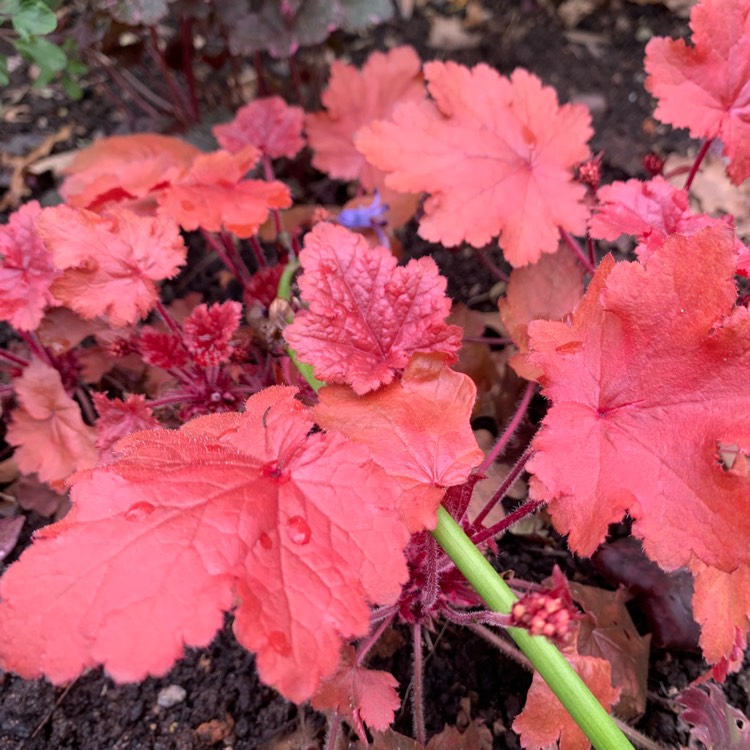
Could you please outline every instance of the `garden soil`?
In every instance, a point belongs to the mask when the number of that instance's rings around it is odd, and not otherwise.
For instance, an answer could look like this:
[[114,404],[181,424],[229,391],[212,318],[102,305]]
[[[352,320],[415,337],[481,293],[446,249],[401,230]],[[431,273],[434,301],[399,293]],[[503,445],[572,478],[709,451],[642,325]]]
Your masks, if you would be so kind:
[[[484,61],[506,74],[520,65],[557,89],[561,100],[586,103],[592,111],[596,134],[591,144],[594,152],[602,151],[605,180],[646,176],[641,161],[649,149],[661,154],[686,151],[691,144],[683,132],[675,132],[652,119],[653,103],[643,87],[643,47],[652,35],[685,36],[687,20],[660,4],[574,0],[559,4],[546,1],[496,2],[417,2],[410,20],[396,20],[359,37],[335,34],[326,49],[361,64],[370,51],[408,42],[426,59],[451,59],[470,65]],[[131,685],[116,685],[96,669],[62,689],[41,681],[26,681],[9,674],[0,674],[0,750],[195,750],[207,748],[285,750],[311,750],[321,745],[326,720],[308,708],[291,705],[257,680],[252,656],[235,642],[229,622],[207,650],[191,650],[165,677]],[[426,722],[430,735],[471,715],[491,728],[494,749],[521,747],[510,725],[523,706],[531,675],[471,632],[437,623],[426,652]],[[0,119],[0,137],[6,157],[3,184],[8,186],[10,157],[21,158],[70,125],[72,134],[47,148],[55,153],[83,146],[94,136],[169,126],[130,112],[126,115],[102,94],[95,71],[83,102],[66,105],[57,95],[28,90],[17,72]],[[652,648],[649,676],[648,708],[636,727],[666,747],[688,744],[685,728],[676,720],[671,697],[706,669],[697,653]],[[497,567],[525,580],[542,581],[558,563],[573,581],[607,587],[589,561],[570,558],[563,540],[549,533],[541,537],[505,537],[498,546]],[[449,291],[455,299],[490,309],[492,279],[472,255],[437,249],[435,256],[449,282]],[[404,697],[410,680],[411,650],[407,628],[394,628],[373,664],[396,674]],[[304,62],[321,59],[321,50],[300,55],[304,95],[314,99],[325,80]],[[731,677],[726,690],[733,705],[748,712],[746,672]],[[52,173],[44,172],[24,177],[33,197],[47,198],[55,183]],[[412,225],[400,235],[408,256],[436,250],[417,238]],[[317,176],[315,200],[340,198],[338,187]],[[408,699],[395,727],[408,735],[411,725]],[[646,631],[647,619],[633,606],[635,621]],[[283,90],[284,67],[270,67]],[[193,274],[190,285],[200,290],[202,276]]]

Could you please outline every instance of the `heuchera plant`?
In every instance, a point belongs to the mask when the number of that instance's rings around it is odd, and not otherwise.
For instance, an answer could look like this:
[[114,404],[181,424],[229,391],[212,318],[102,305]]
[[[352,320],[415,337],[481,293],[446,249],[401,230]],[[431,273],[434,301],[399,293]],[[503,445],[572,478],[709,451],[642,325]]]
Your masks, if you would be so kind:
[[[543,506],[575,554],[590,555],[605,541],[609,525],[628,515],[647,555],[666,571],[689,568],[695,583],[693,605],[704,655],[718,680],[739,667],[750,623],[750,400],[750,312],[737,294],[736,273],[747,275],[748,250],[734,233],[732,219],[691,213],[689,188],[712,141],[722,148],[734,184],[750,177],[750,139],[741,109],[750,83],[750,1],[704,0],[691,11],[692,44],[654,38],[646,50],[647,87],[659,101],[655,116],[705,140],[683,187],[664,175],[601,186],[601,160],[589,154],[590,117],[585,107],[558,103],[556,93],[523,69],[505,77],[488,67],[420,61],[408,47],[373,54],[362,70],[335,62],[321,111],[307,114],[276,97],[252,101],[214,132],[222,148],[206,154],[174,137],[146,134],[102,139],[76,157],[61,190],[65,203],[52,209],[28,202],[0,230],[0,315],[19,335],[0,358],[5,377],[0,389],[17,467],[62,494],[70,488],[71,512],[42,530],[0,581],[0,665],[21,675],[63,683],[100,664],[118,682],[166,673],[187,646],[207,646],[231,611],[237,640],[256,654],[259,677],[290,699],[331,713],[328,748],[334,748],[342,719],[366,742],[366,729],[387,731],[400,704],[394,676],[366,668],[369,651],[392,622],[408,624],[414,636],[415,739],[426,744],[422,702],[422,632],[440,618],[490,634],[485,624],[507,629],[538,670],[525,709],[513,724],[525,748],[630,747],[607,715],[622,697],[621,667],[583,649],[579,614],[560,571],[547,588],[516,584],[519,600],[494,572],[483,554],[503,531]],[[446,282],[429,256],[400,265],[387,245],[426,193],[418,233],[429,241],[479,248],[496,240],[513,270],[499,310],[517,349],[512,366],[529,382],[509,426],[487,453],[480,450],[470,425],[477,386],[454,366],[465,333],[450,322]],[[208,303],[191,297],[164,304],[159,286],[186,265],[184,233],[197,230],[242,288],[242,299]],[[360,186],[357,205],[294,214],[289,187],[275,178],[274,160],[295,158],[307,143],[317,169]],[[494,470],[539,384],[550,406],[537,434],[483,507],[471,506],[472,495]],[[490,514],[524,470],[530,473],[529,500],[498,522]],[[594,242],[633,236],[636,260],[617,261]],[[701,691],[684,696],[685,706],[709,701]]]

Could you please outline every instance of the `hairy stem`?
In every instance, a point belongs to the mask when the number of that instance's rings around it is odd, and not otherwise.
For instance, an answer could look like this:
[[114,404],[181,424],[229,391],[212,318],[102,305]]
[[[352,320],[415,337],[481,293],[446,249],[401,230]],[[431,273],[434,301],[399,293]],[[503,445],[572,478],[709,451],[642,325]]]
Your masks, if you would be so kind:
[[[532,453],[530,445],[524,452],[506,476],[498,489],[473,521],[474,526],[479,527],[487,516],[499,501],[502,500],[523,471],[528,460]],[[474,544],[478,543],[474,538]]]
[[481,465],[477,468],[476,472],[480,474],[484,474],[502,452],[520,424],[527,410],[536,388],[536,382],[529,382],[526,387],[520,402],[513,417],[504,432],[487,455]]
[[325,741],[324,750],[336,750],[341,726],[341,716],[335,711],[329,718]]
[[528,501],[510,513],[498,523],[471,536],[471,540],[473,544],[478,545],[490,538],[498,535],[514,525],[527,516],[532,514],[541,507],[545,503],[542,501]]
[[375,630],[363,641],[359,645],[356,654],[355,666],[361,667],[367,655],[380,638],[384,632],[391,623],[395,617],[396,611],[384,618]]

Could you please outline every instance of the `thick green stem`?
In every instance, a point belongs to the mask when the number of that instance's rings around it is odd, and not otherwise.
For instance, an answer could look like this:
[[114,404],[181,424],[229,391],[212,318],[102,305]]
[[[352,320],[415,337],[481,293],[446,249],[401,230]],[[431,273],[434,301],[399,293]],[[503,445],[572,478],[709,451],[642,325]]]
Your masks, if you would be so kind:
[[[526,630],[509,628],[508,632],[597,750],[634,750],[632,746],[605,710],[557,648],[545,638],[531,635]],[[491,609],[505,614],[509,613],[517,598],[483,555],[444,508],[440,507],[438,511],[438,523],[433,535],[441,546]]]

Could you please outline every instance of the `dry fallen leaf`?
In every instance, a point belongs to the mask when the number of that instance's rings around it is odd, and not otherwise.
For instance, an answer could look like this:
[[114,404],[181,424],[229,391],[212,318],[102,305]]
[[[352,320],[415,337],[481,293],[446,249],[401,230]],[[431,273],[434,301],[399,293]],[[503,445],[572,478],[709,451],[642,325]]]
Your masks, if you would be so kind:
[[56,144],[68,140],[74,131],[72,125],[65,125],[57,132],[44,139],[39,145],[23,156],[0,155],[0,165],[10,167],[12,171],[9,188],[4,196],[0,200],[0,211],[17,208],[25,197],[31,194],[31,190],[25,185],[25,175],[30,172],[30,167],[44,157],[48,156]]

